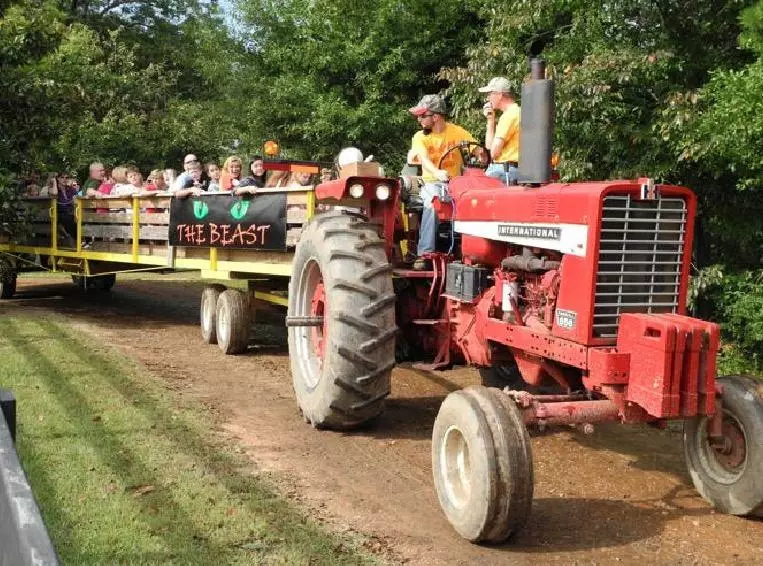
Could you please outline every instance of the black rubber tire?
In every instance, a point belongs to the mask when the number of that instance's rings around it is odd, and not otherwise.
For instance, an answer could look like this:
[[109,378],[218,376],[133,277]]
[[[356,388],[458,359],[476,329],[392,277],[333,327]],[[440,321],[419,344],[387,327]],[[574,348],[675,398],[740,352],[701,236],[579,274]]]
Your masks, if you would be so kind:
[[743,433],[746,447],[746,458],[737,470],[730,471],[719,463],[706,439],[708,417],[703,417],[687,420],[684,425],[684,453],[691,478],[698,492],[718,510],[733,515],[761,515],[763,511],[763,429],[763,383],[741,376],[728,376],[717,379],[723,385],[722,404],[725,419],[731,419]]
[[435,487],[441,507],[452,526],[464,538],[472,542],[501,542],[518,532],[526,523],[531,511],[533,492],[533,467],[530,439],[520,413],[512,400],[498,389],[475,386],[450,393],[442,404],[434,425],[432,439],[432,464]]
[[116,280],[116,274],[109,274],[89,277],[76,275],[72,275],[72,282],[80,289],[86,292],[109,292],[115,284]]
[[200,312],[200,326],[203,341],[207,344],[217,344],[216,316],[217,304],[220,294],[226,290],[226,286],[219,284],[206,285],[201,295]]
[[15,294],[17,285],[17,273],[11,266],[3,267],[7,264],[3,263],[0,266],[0,299],[3,300],[11,299]]
[[381,413],[391,387],[391,371],[395,364],[395,296],[392,283],[392,268],[387,260],[383,240],[379,237],[375,227],[358,217],[338,212],[317,215],[305,228],[295,251],[289,290],[288,317],[310,317],[313,292],[319,282],[323,282],[326,297],[324,315],[327,319],[322,361],[316,352],[312,340],[313,326],[288,326],[288,338],[292,378],[297,402],[306,421],[318,428],[348,429],[369,421]]
[[248,297],[245,293],[234,289],[229,289],[221,293],[217,299],[216,318],[216,334],[218,346],[225,355],[238,355],[247,351],[250,337],[251,320]]

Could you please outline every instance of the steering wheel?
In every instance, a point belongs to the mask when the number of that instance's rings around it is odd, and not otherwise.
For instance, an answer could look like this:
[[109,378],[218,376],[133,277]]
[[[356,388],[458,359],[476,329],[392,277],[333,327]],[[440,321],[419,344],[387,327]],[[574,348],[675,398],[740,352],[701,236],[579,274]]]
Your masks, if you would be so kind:
[[[492,160],[490,156],[490,152],[487,147],[479,143],[470,141],[464,141],[446,151],[441,157],[437,165],[438,169],[441,169],[444,160],[453,150],[460,150],[462,161],[466,167],[474,167],[482,169],[486,169],[491,164]],[[484,162],[480,157],[473,154],[472,148],[482,149],[482,156],[485,160]]]

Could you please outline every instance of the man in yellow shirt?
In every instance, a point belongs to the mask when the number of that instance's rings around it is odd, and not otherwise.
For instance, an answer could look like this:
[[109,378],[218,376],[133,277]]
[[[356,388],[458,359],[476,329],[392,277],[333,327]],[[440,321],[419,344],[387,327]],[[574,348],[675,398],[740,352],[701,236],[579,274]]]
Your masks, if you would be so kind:
[[[479,88],[480,92],[486,93],[486,103],[482,109],[487,121],[486,139],[485,144],[491,152],[493,162],[486,171],[486,175],[500,179],[508,185],[516,183],[519,152],[520,122],[520,108],[513,98],[511,81],[504,77],[493,77],[485,87]],[[496,124],[496,110],[500,111],[501,115]]]
[[416,117],[421,128],[412,138],[411,157],[417,157],[422,167],[422,177],[424,184],[419,191],[424,206],[419,234],[417,254],[419,258],[414,264],[414,269],[426,269],[427,263],[422,256],[435,250],[437,219],[432,206],[433,196],[444,197],[447,193],[447,182],[450,177],[459,175],[464,164],[461,152],[457,150],[448,151],[466,141],[476,142],[474,137],[461,127],[446,120],[447,111],[444,99],[438,95],[426,95],[408,111]]

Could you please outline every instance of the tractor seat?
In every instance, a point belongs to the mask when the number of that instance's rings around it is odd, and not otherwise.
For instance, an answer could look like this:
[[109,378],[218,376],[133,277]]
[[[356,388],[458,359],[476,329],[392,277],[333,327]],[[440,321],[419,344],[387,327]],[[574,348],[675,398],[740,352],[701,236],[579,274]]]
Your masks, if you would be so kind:
[[401,201],[405,203],[407,211],[416,212],[423,210],[423,202],[419,194],[420,188],[423,183],[420,176],[420,167],[410,166],[410,165],[403,168],[402,174],[399,178],[401,193]]

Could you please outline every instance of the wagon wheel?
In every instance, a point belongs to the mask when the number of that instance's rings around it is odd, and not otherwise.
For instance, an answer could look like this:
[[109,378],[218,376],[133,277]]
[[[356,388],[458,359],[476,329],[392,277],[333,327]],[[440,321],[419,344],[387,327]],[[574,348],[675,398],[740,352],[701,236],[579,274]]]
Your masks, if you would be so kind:
[[203,341],[207,344],[217,344],[217,340],[216,323],[217,319],[216,314],[218,298],[226,289],[224,285],[216,284],[206,286],[202,292],[200,310],[200,324]]
[[5,259],[0,259],[0,299],[11,299],[15,293],[17,284],[17,272],[15,268],[11,263],[11,262]]
[[236,289],[228,289],[221,293],[216,301],[215,328],[217,343],[223,353],[227,355],[234,355],[241,354],[247,351],[249,343],[251,326],[251,318],[249,302],[246,294]]
[[115,284],[116,280],[116,274],[111,274],[92,276],[71,275],[72,281],[80,290],[87,292],[107,292],[111,290]]

